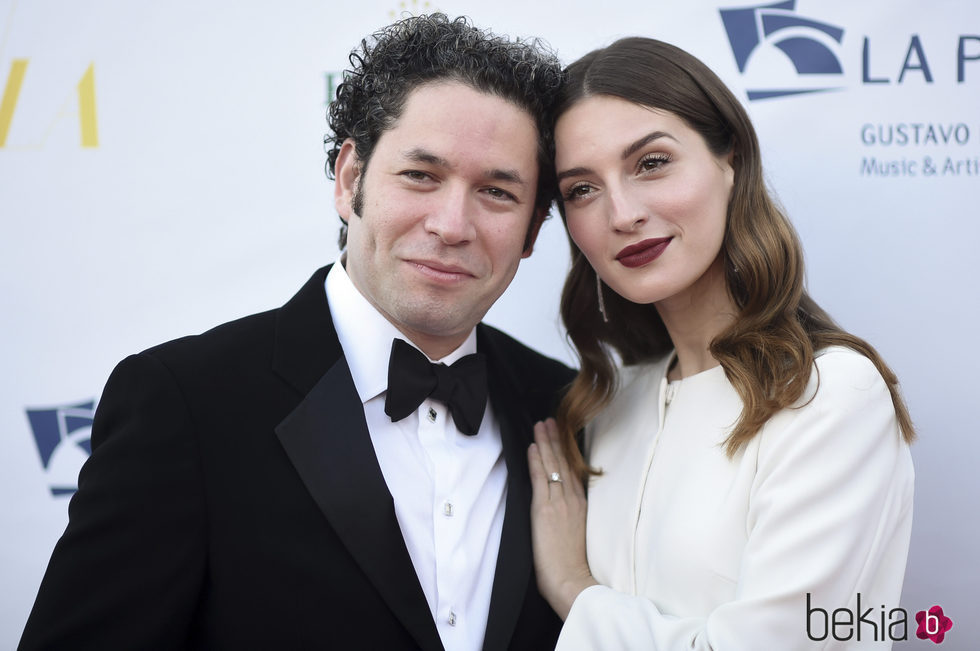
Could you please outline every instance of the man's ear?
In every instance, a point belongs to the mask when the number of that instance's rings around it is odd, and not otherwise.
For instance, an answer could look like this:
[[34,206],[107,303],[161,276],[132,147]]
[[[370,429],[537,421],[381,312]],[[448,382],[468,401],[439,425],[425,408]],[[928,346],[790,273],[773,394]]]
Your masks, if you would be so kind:
[[361,165],[356,153],[353,139],[348,138],[343,142],[336,159],[334,168],[335,186],[335,207],[339,215],[344,222],[348,222],[353,211],[352,205],[357,186],[360,181]]
[[548,211],[547,207],[536,208],[532,217],[532,222],[527,233],[522,258],[527,258],[532,254],[534,245],[542,225],[547,217]]

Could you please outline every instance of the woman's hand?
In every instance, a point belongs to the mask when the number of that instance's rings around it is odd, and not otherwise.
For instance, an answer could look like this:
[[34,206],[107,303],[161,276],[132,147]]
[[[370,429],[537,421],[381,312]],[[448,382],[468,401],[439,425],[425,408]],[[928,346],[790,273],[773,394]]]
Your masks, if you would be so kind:
[[549,419],[534,426],[535,442],[529,447],[528,457],[533,494],[531,508],[533,553],[538,586],[541,593],[560,617],[565,620],[574,600],[582,590],[597,583],[591,574],[586,555],[586,497],[581,479],[573,474],[561,449],[555,420]]

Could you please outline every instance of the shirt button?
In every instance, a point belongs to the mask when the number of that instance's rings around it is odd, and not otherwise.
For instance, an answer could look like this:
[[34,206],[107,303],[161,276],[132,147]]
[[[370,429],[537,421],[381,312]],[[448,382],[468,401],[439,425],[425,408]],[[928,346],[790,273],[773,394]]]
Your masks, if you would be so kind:
[[450,611],[448,619],[448,623],[451,627],[456,625],[456,614],[452,611]]
[[454,516],[454,506],[450,501],[445,501],[443,505],[443,512],[445,516],[450,517]]
[[437,417],[437,413],[434,409],[430,407],[427,414],[429,422],[435,422]]

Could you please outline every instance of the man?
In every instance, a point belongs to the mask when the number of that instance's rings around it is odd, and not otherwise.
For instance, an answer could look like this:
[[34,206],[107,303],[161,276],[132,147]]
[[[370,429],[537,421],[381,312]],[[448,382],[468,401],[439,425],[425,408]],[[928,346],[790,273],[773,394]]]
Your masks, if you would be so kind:
[[561,80],[558,62],[532,45],[509,42],[436,14],[402,21],[364,41],[330,111],[333,146],[328,155],[346,247],[341,263],[320,270],[285,306],[151,349],[121,362],[107,383],[93,427],[93,449],[70,507],[70,524],[54,553],[21,642],[22,648],[118,649],[127,648],[545,649],[553,646],[560,622],[537,592],[530,550],[526,451],[534,422],[548,415],[571,372],[479,322],[528,256],[551,199],[549,104]]

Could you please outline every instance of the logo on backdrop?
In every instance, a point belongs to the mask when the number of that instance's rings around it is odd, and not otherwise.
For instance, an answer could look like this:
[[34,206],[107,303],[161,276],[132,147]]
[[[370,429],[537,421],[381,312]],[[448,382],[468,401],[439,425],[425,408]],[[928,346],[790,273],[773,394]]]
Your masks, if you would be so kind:
[[[856,77],[856,67],[845,66],[840,56],[845,34],[843,27],[798,13],[796,0],[783,1],[748,7],[719,9],[736,65],[744,80],[749,101],[777,98],[833,90],[843,90],[847,80],[854,80],[845,70],[850,69]],[[901,58],[887,51],[883,58],[877,43],[867,35],[860,35],[860,82],[862,86],[914,84],[919,87],[937,83],[967,84],[968,73],[976,80],[980,70],[980,34],[951,35],[947,44],[937,43],[937,37],[930,37],[929,48],[917,33],[910,33]],[[893,40],[898,34],[890,34],[887,39]],[[888,70],[897,71],[897,75],[889,75]]]
[[[843,68],[835,51],[843,40],[844,30],[839,27],[796,14],[796,0],[789,0],[778,3],[745,8],[721,9],[720,13],[739,72],[745,75],[751,59],[760,68],[770,59],[767,69],[777,68],[781,62],[770,61],[774,56],[791,64],[797,76],[786,68],[781,76],[785,78],[778,88],[758,88],[746,90],[749,100],[763,99],[840,89],[832,77],[843,75]],[[832,82],[825,81],[829,76]]]
[[[799,12],[797,0],[784,0],[751,6],[718,9],[749,101],[782,98],[824,92],[891,87],[897,90],[908,84],[917,97],[935,87],[940,95],[965,84],[976,84],[980,77],[980,34],[947,33],[945,38],[932,34],[926,42],[916,33],[901,34],[892,29],[882,39],[850,29],[849,46],[844,48],[845,28],[832,22]],[[873,116],[854,125],[854,132],[859,134],[862,157],[855,169],[862,178],[891,178],[980,177],[980,126],[969,111],[957,119],[936,120],[921,112],[901,116],[897,121],[882,121]],[[913,100],[909,106],[923,106],[922,102]],[[859,55],[860,63],[849,60]]]
[[95,402],[91,400],[83,403],[43,408],[27,409],[26,413],[29,421],[52,496],[72,495],[77,489],[77,476],[82,465],[91,453],[91,430],[95,408]]

